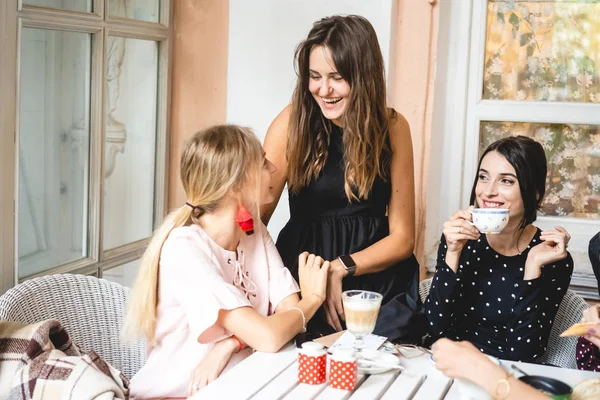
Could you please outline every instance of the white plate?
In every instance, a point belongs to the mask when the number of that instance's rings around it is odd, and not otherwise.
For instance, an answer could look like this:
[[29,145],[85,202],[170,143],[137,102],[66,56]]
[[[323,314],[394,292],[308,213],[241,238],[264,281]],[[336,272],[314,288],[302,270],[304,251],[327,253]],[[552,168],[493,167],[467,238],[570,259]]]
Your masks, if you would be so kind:
[[[400,361],[398,357],[386,351],[378,350],[363,350],[362,353],[364,359],[375,362],[384,364],[395,365],[399,365]],[[361,366],[359,361],[358,373],[371,375],[376,374],[380,374],[391,370],[392,368],[376,366]]]

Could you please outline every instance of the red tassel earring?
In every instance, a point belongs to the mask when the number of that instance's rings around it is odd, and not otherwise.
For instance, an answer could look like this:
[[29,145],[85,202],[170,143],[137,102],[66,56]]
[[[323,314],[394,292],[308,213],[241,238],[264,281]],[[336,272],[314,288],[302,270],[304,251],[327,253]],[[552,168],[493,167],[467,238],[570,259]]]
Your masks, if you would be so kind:
[[254,223],[253,218],[249,211],[240,203],[236,217],[236,221],[241,230],[247,234],[245,235],[252,235],[254,232]]

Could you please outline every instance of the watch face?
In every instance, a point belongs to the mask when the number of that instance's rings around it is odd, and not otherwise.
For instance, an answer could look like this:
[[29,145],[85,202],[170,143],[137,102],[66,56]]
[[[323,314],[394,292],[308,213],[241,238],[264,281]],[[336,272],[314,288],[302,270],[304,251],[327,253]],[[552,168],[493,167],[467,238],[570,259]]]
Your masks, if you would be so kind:
[[349,269],[355,267],[355,264],[352,258],[348,255],[342,255],[344,256],[340,256],[340,260],[343,264],[346,269]]
[[348,273],[349,276],[353,276],[356,269],[356,265],[350,255],[344,255],[339,257],[340,260],[344,267]]

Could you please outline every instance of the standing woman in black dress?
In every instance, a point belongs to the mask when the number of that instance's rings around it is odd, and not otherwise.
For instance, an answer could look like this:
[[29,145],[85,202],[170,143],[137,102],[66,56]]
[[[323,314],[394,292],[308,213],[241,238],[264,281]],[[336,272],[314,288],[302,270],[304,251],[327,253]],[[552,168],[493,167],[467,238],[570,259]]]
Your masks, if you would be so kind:
[[415,212],[413,158],[410,128],[404,117],[387,106],[384,62],[375,32],[371,24],[363,17],[352,15],[328,17],[316,22],[305,40],[296,47],[295,61],[298,78],[292,101],[273,121],[267,133],[264,146],[267,158],[278,168],[273,177],[275,201],[261,208],[263,222],[268,223],[286,183],[289,191],[290,220],[278,236],[277,247],[285,264],[296,277],[298,254],[308,251],[331,261],[327,300],[308,328],[312,334],[327,334],[344,329],[344,313],[341,296],[343,290],[360,289],[378,292],[383,295],[382,307],[375,332],[396,339],[407,339],[420,337],[414,313],[421,307],[418,292],[419,266],[413,254],[415,238]]

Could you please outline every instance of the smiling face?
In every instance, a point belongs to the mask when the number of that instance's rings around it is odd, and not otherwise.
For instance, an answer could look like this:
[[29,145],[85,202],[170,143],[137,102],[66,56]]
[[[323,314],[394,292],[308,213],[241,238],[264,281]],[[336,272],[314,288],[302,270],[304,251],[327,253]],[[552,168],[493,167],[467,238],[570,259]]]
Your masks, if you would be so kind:
[[309,90],[326,118],[341,126],[343,116],[348,107],[350,92],[350,86],[346,80],[344,80],[337,70],[328,48],[324,46],[316,46],[310,51],[309,62]]
[[516,172],[513,166],[508,162],[506,158],[496,151],[491,151],[482,160],[478,173],[478,177],[475,189],[475,193],[477,205],[482,208],[505,208],[509,209],[510,221],[520,221],[524,213],[524,206],[519,183]]

